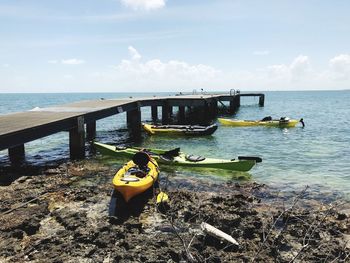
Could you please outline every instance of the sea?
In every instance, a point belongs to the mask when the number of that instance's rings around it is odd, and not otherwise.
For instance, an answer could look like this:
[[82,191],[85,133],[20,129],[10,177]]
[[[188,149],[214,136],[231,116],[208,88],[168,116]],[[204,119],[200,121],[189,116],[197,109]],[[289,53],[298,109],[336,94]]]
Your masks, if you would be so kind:
[[[131,145],[154,148],[169,149],[180,147],[183,152],[209,157],[232,159],[240,155],[245,156],[260,156],[264,162],[257,164],[250,172],[232,172],[216,170],[190,169],[171,167],[164,168],[160,175],[171,178],[176,177],[190,178],[194,181],[223,182],[255,182],[272,186],[283,191],[300,191],[307,186],[313,191],[322,194],[328,195],[332,193],[340,197],[350,198],[350,90],[342,91],[265,91],[265,107],[258,107],[258,97],[242,97],[240,109],[233,115],[224,117],[249,120],[254,120],[269,116],[274,118],[287,117],[295,119],[304,118],[305,128],[299,124],[294,128],[245,127],[238,128],[222,126],[215,120],[220,128],[211,136],[199,137],[184,137],[150,136],[143,132],[141,140],[133,141],[130,137],[126,127],[126,113],[119,114],[97,121],[97,130],[96,141],[117,145]],[[175,93],[167,93],[29,93],[22,94],[16,93],[0,94],[0,115],[23,111],[33,110],[82,100],[128,98],[171,95]],[[69,155],[68,132],[62,132],[25,144],[26,163],[32,165],[42,165],[63,160],[68,160]],[[143,107],[142,112],[142,121],[151,122],[151,112],[150,107]],[[7,151],[0,151],[0,166],[9,165]],[[91,162],[106,158],[94,153],[89,153],[89,158]],[[105,162],[118,164],[124,161],[110,159]]]

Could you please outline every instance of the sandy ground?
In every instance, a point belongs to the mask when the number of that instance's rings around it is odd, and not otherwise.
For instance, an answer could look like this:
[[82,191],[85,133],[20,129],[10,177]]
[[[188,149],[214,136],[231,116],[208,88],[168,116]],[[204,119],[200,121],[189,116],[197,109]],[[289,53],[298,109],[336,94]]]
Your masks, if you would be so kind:
[[[2,175],[19,177],[12,184],[0,186],[0,262],[248,262],[350,262],[350,205],[340,200],[330,203],[325,203],[310,194],[308,188],[292,194],[284,195],[267,186],[254,183],[221,183],[217,185],[195,180],[186,183],[192,187],[180,187],[185,184],[182,179],[172,179],[166,191],[170,197],[170,202],[163,206],[157,206],[153,189],[133,199],[129,204],[125,204],[119,195],[114,195],[111,199],[112,189],[111,180],[116,170],[106,165],[91,161],[65,163],[55,167],[46,168],[6,169],[1,171]],[[219,238],[214,237],[203,232],[200,226],[202,222],[206,222],[232,236],[240,245],[235,245]],[[164,177],[159,184],[165,186]]]

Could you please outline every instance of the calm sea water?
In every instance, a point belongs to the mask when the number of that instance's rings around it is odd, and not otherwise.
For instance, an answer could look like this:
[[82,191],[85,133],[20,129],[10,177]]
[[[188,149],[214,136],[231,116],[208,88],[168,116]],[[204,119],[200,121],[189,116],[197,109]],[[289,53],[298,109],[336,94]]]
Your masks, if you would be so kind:
[[[272,185],[284,190],[302,189],[305,185],[309,185],[313,189],[320,192],[335,191],[347,197],[350,195],[350,91],[304,91],[302,92],[265,92],[265,107],[258,107],[258,98],[242,98],[240,108],[234,117],[240,119],[260,119],[266,116],[272,116],[278,118],[282,116],[288,116],[292,118],[304,118],[306,126],[286,129],[258,127],[236,128],[220,126],[213,136],[194,138],[178,138],[160,137],[143,135],[143,141],[134,144],[141,146],[167,149],[181,146],[182,151],[195,154],[231,159],[241,155],[253,155],[263,157],[263,162],[259,164],[248,173],[236,173],[221,171],[213,171],[193,170],[165,167],[162,174],[173,176],[180,176],[205,179],[213,181],[232,180],[242,180],[255,181]],[[154,94],[89,93],[85,94],[0,94],[0,114],[29,110],[34,108],[67,103],[74,101],[101,98],[119,98],[145,96],[150,96]],[[26,144],[27,162],[37,164],[68,157],[68,133],[63,132]],[[126,129],[125,113],[97,121],[97,140],[108,143],[119,144],[130,143]],[[142,119],[146,121],[151,119],[150,108],[142,108]],[[8,164],[7,151],[0,151],[0,165]]]

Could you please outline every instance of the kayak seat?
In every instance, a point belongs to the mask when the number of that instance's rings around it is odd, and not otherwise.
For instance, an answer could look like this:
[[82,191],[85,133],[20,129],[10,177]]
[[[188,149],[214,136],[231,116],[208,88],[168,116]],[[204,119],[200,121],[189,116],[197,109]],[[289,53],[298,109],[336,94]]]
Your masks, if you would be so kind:
[[[130,168],[127,172],[127,174],[137,176],[135,177],[141,178],[145,177],[149,171],[150,169],[148,167],[144,167],[140,168],[140,169],[136,167],[134,167]],[[123,177],[126,179],[129,177]]]
[[187,161],[193,162],[197,162],[205,160],[205,157],[193,155],[186,155],[185,158]]
[[264,117],[263,119],[260,120],[263,121],[272,121],[272,117],[270,116],[266,116],[268,117]]
[[279,121],[281,123],[287,123],[291,120],[287,117],[281,117]]
[[126,182],[135,182],[140,181],[140,179],[133,177],[123,177],[125,178],[121,178],[120,180]]
[[158,156],[161,157],[159,158],[167,162],[170,162],[174,160],[174,157],[169,155],[162,155]]
[[121,146],[115,146],[115,150],[123,150],[127,149],[127,147]]

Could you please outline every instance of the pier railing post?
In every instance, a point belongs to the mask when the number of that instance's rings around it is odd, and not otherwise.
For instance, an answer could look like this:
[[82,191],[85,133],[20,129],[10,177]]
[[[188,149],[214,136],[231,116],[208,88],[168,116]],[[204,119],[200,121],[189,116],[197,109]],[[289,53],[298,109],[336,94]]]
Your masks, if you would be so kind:
[[96,121],[93,121],[86,124],[86,131],[87,133],[86,137],[88,141],[90,141],[94,139],[95,139],[96,135]]
[[138,108],[128,111],[127,112],[127,125],[129,130],[132,137],[137,138],[141,136],[141,112],[140,107],[136,107]]
[[17,163],[23,161],[25,158],[25,149],[24,144],[22,144],[8,149],[9,158],[12,164],[13,163]]
[[153,122],[157,122],[158,118],[158,107],[156,106],[151,106],[151,110],[152,120]]
[[76,126],[74,128],[69,131],[69,138],[70,154],[70,158],[73,159],[83,159],[85,156],[85,137],[84,122],[84,118],[83,116],[79,116],[75,121],[76,122]]

